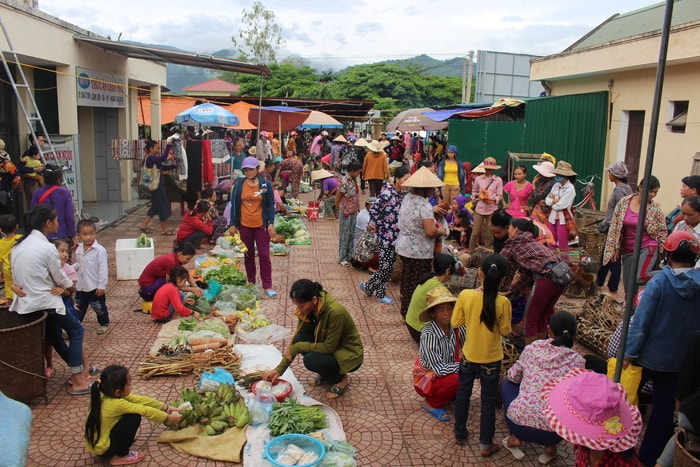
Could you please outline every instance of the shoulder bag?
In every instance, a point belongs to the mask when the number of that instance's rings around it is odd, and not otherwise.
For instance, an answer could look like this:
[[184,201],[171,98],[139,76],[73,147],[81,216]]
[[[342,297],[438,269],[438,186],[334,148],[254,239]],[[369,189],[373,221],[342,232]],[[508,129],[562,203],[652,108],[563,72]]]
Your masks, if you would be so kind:
[[378,243],[376,237],[376,233],[371,231],[368,227],[360,237],[353,253],[356,260],[362,263],[370,261],[378,250]]
[[[473,201],[472,202],[472,211],[475,212],[476,212],[476,207],[480,200],[479,198],[478,198]],[[490,181],[484,190],[488,190],[488,189],[495,179],[495,175],[494,177],[492,177]]]
[[147,157],[144,160],[144,164],[142,168],[140,186],[144,189],[150,191],[154,191],[158,188],[160,180],[160,171],[155,164],[150,168],[146,167]]
[[569,266],[565,261],[560,261],[553,266],[552,266],[549,272],[549,277],[552,281],[556,285],[560,287],[565,287],[574,280],[574,275]]
[[[424,397],[428,397],[432,395],[435,390],[433,383],[437,377],[436,373],[432,370],[426,368],[421,365],[419,355],[415,361],[413,371],[413,378],[414,388],[418,394]],[[456,337],[455,344],[455,362],[459,362],[461,358],[460,340],[459,329],[454,329]]]

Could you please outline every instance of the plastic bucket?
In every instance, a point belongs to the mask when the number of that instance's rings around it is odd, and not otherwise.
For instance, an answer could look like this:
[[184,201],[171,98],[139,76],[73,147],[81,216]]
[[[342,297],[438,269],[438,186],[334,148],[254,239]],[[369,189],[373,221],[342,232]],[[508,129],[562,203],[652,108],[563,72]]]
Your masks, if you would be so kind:
[[314,221],[318,219],[320,207],[320,202],[316,201],[309,201],[308,203],[307,216],[310,221]]
[[38,318],[18,314],[4,309],[0,309],[0,390],[10,398],[23,401],[46,395],[46,379],[43,374],[44,368],[44,351],[45,325],[47,316],[45,312]]

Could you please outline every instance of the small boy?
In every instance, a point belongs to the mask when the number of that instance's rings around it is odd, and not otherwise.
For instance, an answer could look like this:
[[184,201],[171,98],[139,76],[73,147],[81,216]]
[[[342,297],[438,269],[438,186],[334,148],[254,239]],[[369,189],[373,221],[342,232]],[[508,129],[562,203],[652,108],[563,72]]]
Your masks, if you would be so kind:
[[4,299],[0,299],[0,306],[5,306],[14,299],[14,294],[12,290],[13,280],[10,259],[11,250],[15,243],[22,235],[16,234],[18,226],[17,221],[14,215],[9,214],[0,216],[0,231],[3,233],[4,237],[0,239],[0,260],[2,263],[2,272],[5,283],[5,290]]
[[339,221],[339,264],[343,266],[350,266],[353,250],[353,243],[357,214],[360,210],[359,199],[359,187],[357,178],[362,168],[358,161],[351,161],[346,168],[346,175],[344,175],[336,193],[335,200],[335,209],[338,214]]
[[76,306],[81,323],[89,305],[95,311],[99,325],[97,334],[104,334],[108,329],[110,323],[108,311],[106,304],[105,292],[108,280],[108,257],[105,248],[98,243],[96,239],[97,230],[94,222],[88,219],[79,221],[77,225],[77,233],[80,243],[76,250],[76,260],[74,266],[78,274],[78,280],[76,286]]
[[44,186],[44,180],[42,175],[34,170],[38,167],[44,168],[43,162],[41,161],[39,149],[36,147],[31,147],[27,152],[28,154],[22,157],[22,161],[27,169],[33,169],[25,174],[25,182],[28,180],[32,180],[40,186]]

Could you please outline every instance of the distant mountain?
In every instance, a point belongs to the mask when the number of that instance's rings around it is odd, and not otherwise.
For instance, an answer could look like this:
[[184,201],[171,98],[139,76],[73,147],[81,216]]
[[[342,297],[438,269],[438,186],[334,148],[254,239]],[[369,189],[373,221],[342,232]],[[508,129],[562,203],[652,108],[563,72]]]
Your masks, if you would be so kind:
[[384,61],[379,63],[384,63],[403,67],[414,66],[418,66],[422,73],[432,75],[447,77],[462,77],[463,58],[457,57],[446,60],[438,60],[424,54],[407,59],[391,60]]

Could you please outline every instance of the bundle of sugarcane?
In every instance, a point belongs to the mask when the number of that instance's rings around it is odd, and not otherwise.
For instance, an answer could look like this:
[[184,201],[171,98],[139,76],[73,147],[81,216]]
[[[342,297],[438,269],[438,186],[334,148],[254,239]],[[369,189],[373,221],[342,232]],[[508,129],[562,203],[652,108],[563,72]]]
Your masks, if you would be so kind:
[[202,372],[211,370],[216,367],[221,367],[232,373],[234,377],[240,373],[240,355],[232,352],[230,346],[226,346],[215,350],[200,353],[184,354],[168,357],[163,356],[149,357],[139,365],[137,373],[146,379],[156,376],[177,376],[189,374],[194,371],[199,376]]

